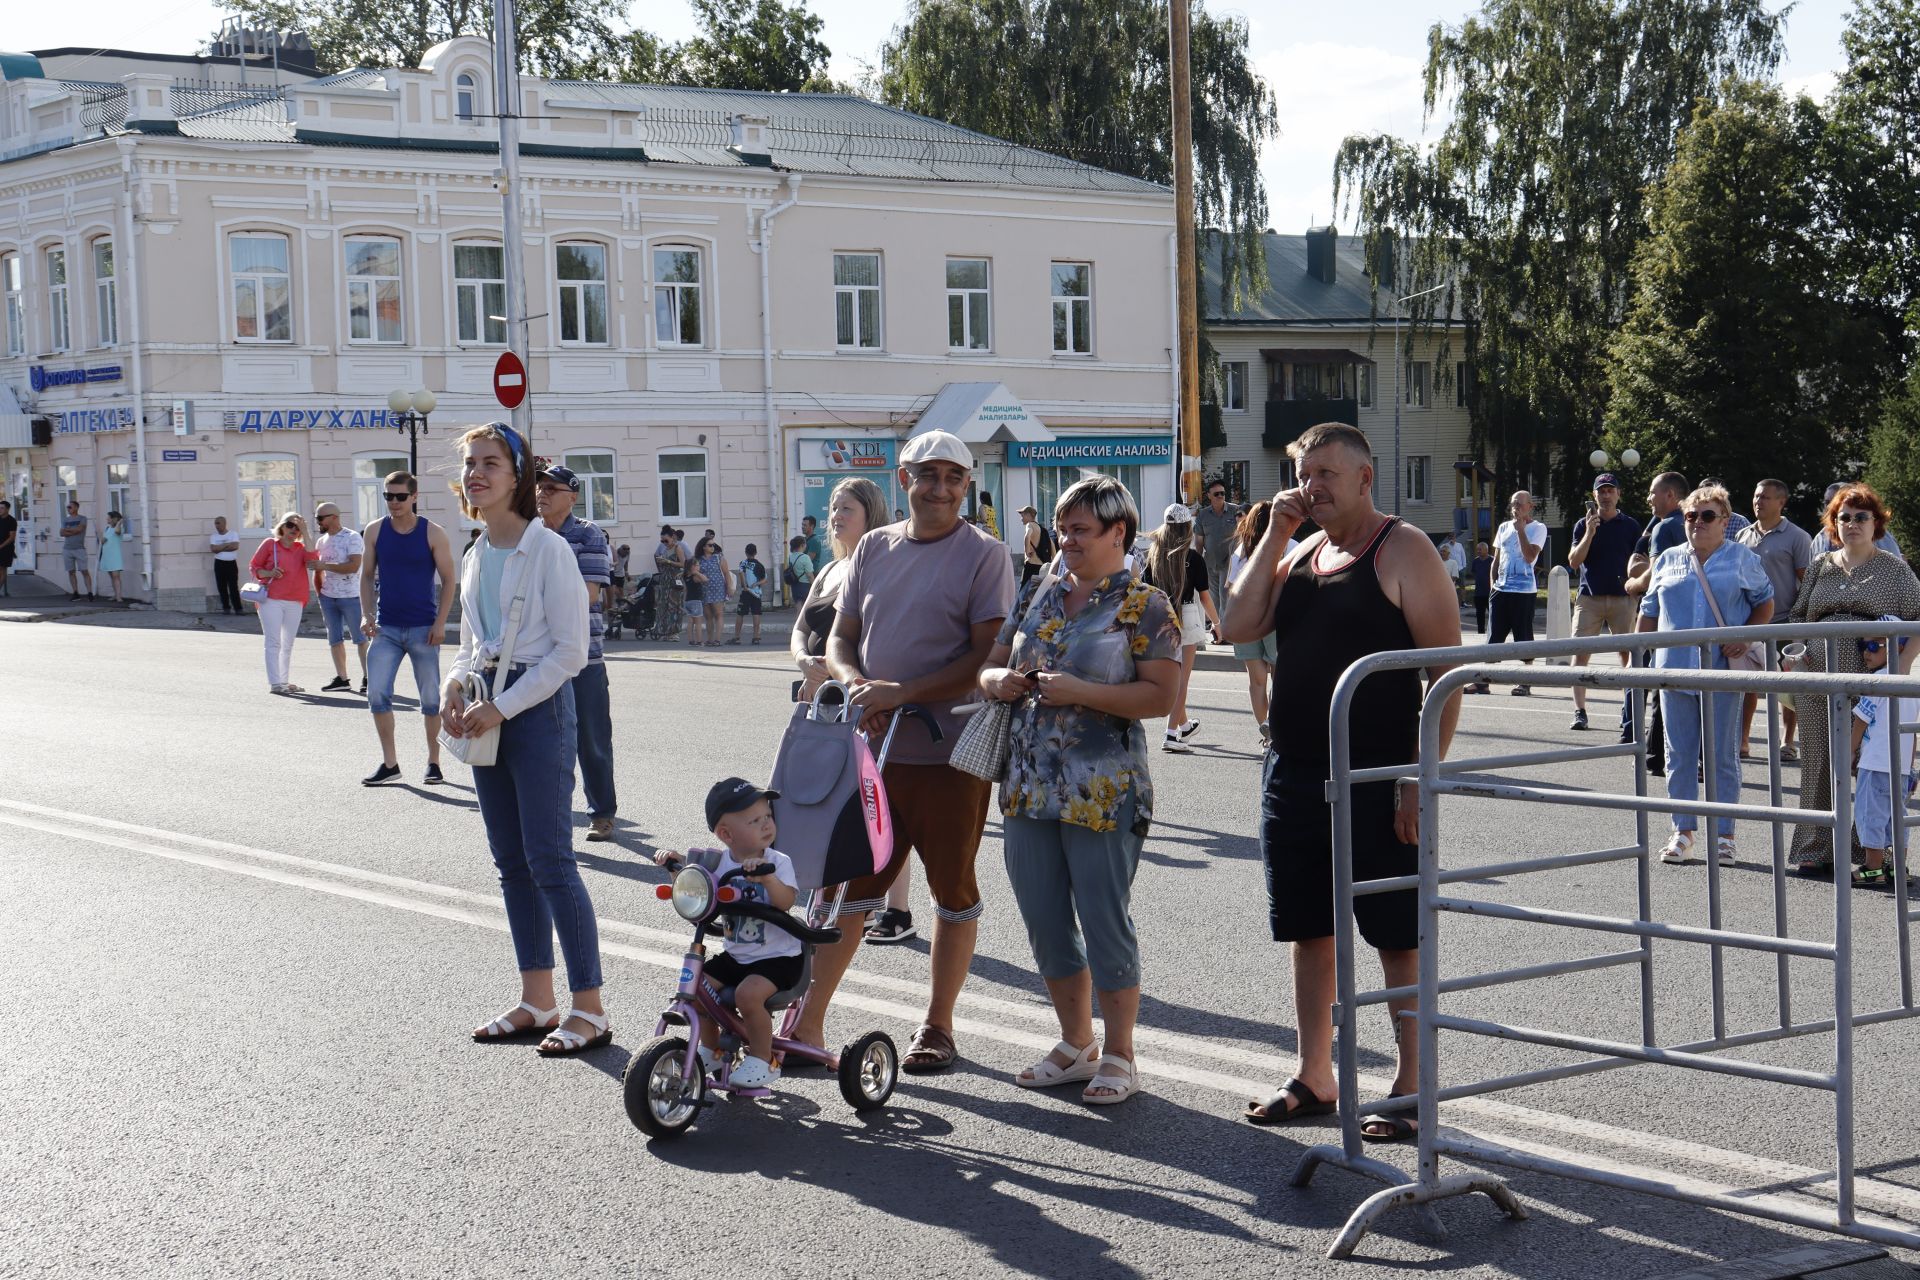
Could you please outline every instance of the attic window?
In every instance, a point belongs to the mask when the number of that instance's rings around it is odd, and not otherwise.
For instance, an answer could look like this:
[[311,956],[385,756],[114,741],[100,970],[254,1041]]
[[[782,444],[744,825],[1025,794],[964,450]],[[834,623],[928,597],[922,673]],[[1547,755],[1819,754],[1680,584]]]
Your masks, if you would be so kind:
[[474,76],[469,73],[462,73],[456,79],[456,117],[463,121],[470,121],[474,118],[477,84]]

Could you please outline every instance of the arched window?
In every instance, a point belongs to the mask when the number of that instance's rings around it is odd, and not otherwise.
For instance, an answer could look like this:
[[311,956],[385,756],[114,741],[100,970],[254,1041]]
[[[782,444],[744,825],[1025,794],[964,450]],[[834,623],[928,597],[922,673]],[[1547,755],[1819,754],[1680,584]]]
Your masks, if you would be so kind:
[[262,232],[241,232],[230,236],[230,260],[236,342],[291,342],[291,283],[288,240],[285,235]]
[[471,73],[462,73],[456,77],[455,112],[457,119],[470,122],[474,117],[477,92],[477,82]]

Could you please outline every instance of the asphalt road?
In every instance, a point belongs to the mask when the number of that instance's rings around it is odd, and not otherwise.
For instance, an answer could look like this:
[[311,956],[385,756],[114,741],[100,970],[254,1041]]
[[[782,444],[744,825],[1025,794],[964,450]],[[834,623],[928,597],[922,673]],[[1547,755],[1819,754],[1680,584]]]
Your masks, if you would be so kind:
[[[378,755],[361,700],[267,696],[257,636],[48,622],[0,627],[0,928],[11,975],[12,1030],[0,1044],[0,1276],[433,1276],[722,1274],[1116,1277],[1452,1273],[1627,1280],[1782,1248],[1811,1233],[1569,1180],[1513,1174],[1532,1219],[1508,1223],[1482,1199],[1443,1202],[1444,1241],[1409,1216],[1390,1218],[1350,1264],[1323,1260],[1334,1231],[1377,1185],[1330,1168],[1302,1191],[1287,1182],[1305,1145],[1336,1139],[1332,1124],[1261,1131],[1237,1119],[1241,1103],[1287,1075],[1292,1042],[1287,954],[1267,941],[1256,843],[1257,741],[1237,674],[1196,676],[1197,751],[1153,760],[1161,807],[1134,893],[1146,969],[1140,1046],[1148,1091],[1124,1107],[1097,1109],[1007,1081],[1056,1039],[990,828],[979,865],[988,908],[958,1033],[965,1062],[947,1076],[906,1078],[888,1109],[856,1117],[824,1076],[794,1077],[769,1104],[719,1104],[678,1144],[649,1143],[622,1114],[618,1076],[670,993],[687,930],[652,893],[651,847],[698,840],[703,792],[720,775],[770,772],[790,681],[779,650],[680,651],[620,645],[611,661],[622,808],[618,846],[577,844],[602,923],[616,1044],[577,1061],[543,1062],[527,1046],[473,1046],[467,1030],[513,1002],[512,956],[472,794],[458,765],[445,789],[359,787]],[[1826,1095],[1650,1065],[1449,1105],[1445,1120],[1464,1132],[1603,1165],[1795,1192],[1832,1154]],[[1920,1223],[1911,1066],[1920,1028],[1904,1022],[1860,1033],[1860,1163],[1881,1179],[1862,1207]],[[1444,811],[1449,866],[1630,842],[1630,819],[1463,799]],[[1636,980],[1618,970],[1448,997],[1451,1011],[1597,1035],[1637,1033]],[[923,943],[864,950],[830,1022],[838,1041],[880,1027],[904,1042],[924,1001]],[[1443,934],[1448,974],[1619,948],[1624,941],[1486,920],[1449,921]],[[1570,742],[1565,699],[1472,698],[1457,755]],[[1463,892],[1603,914],[1631,905],[1632,871],[1618,865],[1474,884]],[[1668,1044],[1708,1034],[1707,965],[1698,948],[1661,944],[1656,974]],[[1442,1040],[1447,1083],[1568,1060],[1555,1051],[1455,1036]],[[1894,994],[1890,899],[1858,896],[1861,1004]],[[1765,931],[1772,907],[1760,828],[1742,826],[1748,864],[1723,877],[1729,924]],[[1737,1030],[1775,1018],[1772,960],[1728,953],[1729,1020]],[[1655,868],[1665,919],[1705,921],[1705,868]],[[1797,931],[1830,937],[1831,886],[1794,882],[1787,893]],[[1827,966],[1794,961],[1795,1017],[1831,1010]],[[1829,1040],[1749,1049],[1751,1060],[1823,1069]],[[1384,1016],[1361,1025],[1370,1090],[1389,1074]],[[1541,771],[1569,785],[1618,786],[1626,764]],[[323,647],[301,640],[294,677],[312,689],[325,679]],[[424,749],[402,717],[402,767],[417,781]],[[1614,702],[1596,695],[1594,723],[1612,724]]]

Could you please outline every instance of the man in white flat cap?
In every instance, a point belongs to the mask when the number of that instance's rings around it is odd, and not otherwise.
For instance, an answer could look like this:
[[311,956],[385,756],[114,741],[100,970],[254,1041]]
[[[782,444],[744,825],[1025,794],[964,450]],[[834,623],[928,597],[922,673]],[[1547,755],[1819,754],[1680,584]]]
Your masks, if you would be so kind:
[[1015,596],[1012,565],[1003,543],[962,518],[975,460],[964,443],[948,432],[931,431],[909,440],[900,453],[899,482],[908,495],[908,519],[867,532],[850,559],[825,657],[833,678],[847,683],[868,727],[883,726],[896,707],[915,702],[935,713],[945,737],[937,744],[917,722],[900,725],[884,774],[895,826],[895,855],[884,872],[851,882],[840,916],[843,942],[816,950],[812,997],[794,1034],[808,1043],[824,1044],[824,1011],[861,940],[866,913],[881,908],[909,848],[918,852],[937,911],[931,947],[932,986],[929,1007],[901,1062],[908,1072],[939,1071],[952,1065],[957,1052],[953,1036],[954,1008],[972,960],[982,906],[974,870],[992,785],[947,764],[962,724],[948,709],[968,699]]

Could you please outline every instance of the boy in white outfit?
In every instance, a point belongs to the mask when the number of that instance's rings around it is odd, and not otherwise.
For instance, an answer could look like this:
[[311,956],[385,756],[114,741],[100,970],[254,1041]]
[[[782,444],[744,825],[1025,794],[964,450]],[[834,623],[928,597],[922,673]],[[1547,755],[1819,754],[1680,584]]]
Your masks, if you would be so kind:
[[[1853,806],[1854,830],[1863,850],[1863,864],[1853,873],[1853,885],[1861,887],[1888,887],[1892,881],[1886,858],[1892,843],[1892,758],[1890,747],[1898,725],[1920,720],[1920,698],[1865,697],[1858,700],[1853,727],[1853,744],[1856,772]],[[1885,639],[1857,641],[1866,671],[1893,672]],[[1904,797],[1915,792],[1915,735],[1904,736],[1902,768]],[[1897,673],[1909,673],[1915,656],[1904,637],[1897,642],[1901,657]]]

